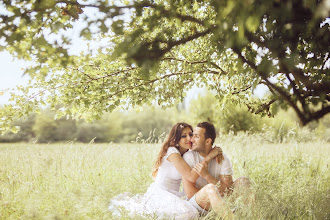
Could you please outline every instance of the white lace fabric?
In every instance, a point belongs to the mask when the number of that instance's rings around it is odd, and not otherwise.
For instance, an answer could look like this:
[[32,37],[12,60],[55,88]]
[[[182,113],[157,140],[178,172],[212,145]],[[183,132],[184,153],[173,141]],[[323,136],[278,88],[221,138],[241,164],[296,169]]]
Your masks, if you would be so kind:
[[170,147],[168,150],[166,155],[162,158],[162,162],[157,175],[155,182],[151,184],[145,194],[132,195],[128,193],[123,193],[113,198],[110,203],[109,209],[113,215],[118,216],[128,215],[129,216],[142,216],[146,217],[151,216],[158,219],[197,219],[199,216],[198,210],[194,207],[183,197],[184,193],[179,191],[181,182],[181,175],[172,164],[167,159],[168,156],[173,153],[181,153],[174,147]]

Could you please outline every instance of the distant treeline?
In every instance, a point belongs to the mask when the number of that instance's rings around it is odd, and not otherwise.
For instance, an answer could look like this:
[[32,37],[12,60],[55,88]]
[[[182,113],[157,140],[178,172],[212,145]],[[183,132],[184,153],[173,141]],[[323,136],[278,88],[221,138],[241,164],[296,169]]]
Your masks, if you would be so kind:
[[150,108],[139,112],[131,111],[116,111],[112,113],[107,113],[102,116],[100,120],[97,120],[91,123],[87,123],[84,119],[78,121],[70,119],[62,118],[58,120],[54,120],[55,113],[48,109],[43,110],[40,114],[33,113],[26,119],[18,121],[15,125],[20,126],[20,131],[16,134],[9,132],[4,135],[0,136],[0,142],[32,142],[36,141],[42,143],[65,141],[89,142],[92,140],[96,142],[126,142],[135,141],[137,137],[146,139],[150,137],[151,141],[155,141],[170,129],[173,124],[170,111],[154,110]]
[[[307,136],[303,134],[293,112],[289,111],[285,112],[281,111],[276,114],[275,118],[261,117],[250,113],[246,108],[235,106],[225,106],[225,109],[220,107],[212,94],[208,93],[191,102],[188,109],[182,104],[173,108],[165,109],[161,109],[157,107],[144,107],[137,111],[132,110],[128,111],[115,111],[111,113],[105,113],[100,120],[89,123],[83,120],[76,121],[71,119],[62,118],[58,120],[54,120],[55,113],[48,109],[43,110],[40,114],[33,113],[27,118],[16,122],[16,126],[20,126],[20,131],[17,133],[8,132],[0,137],[0,142],[35,142],[42,143],[71,141],[80,142],[88,142],[92,141],[99,142],[129,142],[141,139],[151,142],[157,142],[163,139],[175,123],[183,121],[189,123],[194,127],[198,122],[207,121],[214,123],[219,133],[223,134],[243,132],[256,133],[264,133],[271,142],[283,142],[287,136],[301,136],[301,138],[308,140]],[[311,123],[305,128],[314,132],[320,138],[330,142],[330,115],[328,115],[320,121]]]

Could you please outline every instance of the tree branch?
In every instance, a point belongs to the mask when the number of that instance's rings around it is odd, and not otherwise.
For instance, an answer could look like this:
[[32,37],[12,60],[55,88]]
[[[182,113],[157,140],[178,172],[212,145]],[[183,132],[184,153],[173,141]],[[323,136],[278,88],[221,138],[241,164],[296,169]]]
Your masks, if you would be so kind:
[[[305,85],[307,89],[312,90],[316,90],[328,93],[330,92],[330,83],[324,82],[322,83],[312,82],[310,78],[304,74],[304,72],[300,69],[294,66],[290,66],[293,67],[290,69],[283,61],[284,57],[280,56],[278,56],[280,64],[280,72],[287,73],[291,73],[296,79],[300,81]],[[252,34],[248,32],[247,31],[246,35],[249,41],[252,42],[256,43],[259,47],[264,47],[269,49],[272,53],[276,54],[272,49],[266,42],[266,37],[264,41],[261,41],[260,38],[256,37]]]
[[110,95],[112,96],[116,96],[116,95],[124,92],[128,90],[131,90],[135,88],[138,88],[145,85],[149,84],[153,84],[155,82],[162,80],[166,78],[168,78],[172,76],[187,74],[193,73],[191,72],[175,72],[177,73],[173,73],[165,75],[161,77],[150,80],[148,80],[139,84],[135,86],[129,86],[117,91],[118,92],[116,92]]
[[252,89],[252,85],[251,85],[247,87],[238,91],[234,92],[232,92],[232,95],[238,94],[242,92],[244,92],[250,89],[251,87]]
[[160,11],[162,15],[170,18],[173,15],[177,18],[181,20],[182,21],[189,21],[197,23],[201,25],[204,25],[204,22],[200,20],[195,17],[190,16],[188,15],[184,15],[177,13],[173,13],[172,11],[168,10],[165,9],[163,5],[162,7],[156,5],[152,3],[151,2],[149,6]]
[[329,53],[328,53],[324,56],[326,56],[322,65],[321,70],[323,70],[325,66],[325,65],[329,59],[328,56],[329,58]]
[[306,97],[303,97],[301,92],[297,90],[299,89],[297,88],[295,83],[294,82],[291,78],[289,74],[287,73],[285,73],[285,74],[291,85],[294,93],[299,100],[305,112],[306,106],[307,108],[306,103],[304,98]]
[[307,120],[305,124],[306,124],[310,121],[315,120],[317,120],[321,118],[325,115],[329,113],[330,113],[330,106],[329,106],[322,108],[322,109],[311,114],[310,118],[308,121]]
[[214,27],[212,29],[208,29],[202,32],[197,32],[194,34],[182,39],[178,41],[169,41],[167,50],[166,51],[166,52],[170,50],[172,47],[186,43],[190,41],[206,35],[209,34]]
[[62,1],[58,1],[57,4],[60,3],[64,3],[68,5],[75,5],[83,8],[87,7],[96,8],[100,9],[100,8],[104,7],[104,9],[124,9],[131,9],[139,7],[140,8],[146,7],[150,7],[151,5],[150,3],[146,1],[131,5],[119,6],[113,5],[109,6],[103,5],[105,6],[94,4],[82,4],[77,1],[72,1],[60,0]]
[[284,98],[295,111],[302,122],[302,123],[306,123],[306,118],[302,113],[297,106],[291,99],[289,94],[288,94],[279,87],[271,83],[268,79],[267,75],[264,73],[258,70],[257,66],[252,62],[251,61],[246,59],[241,53],[241,51],[237,48],[233,48],[234,52],[238,55],[241,60],[246,63],[254,69],[258,75],[262,77],[262,79],[266,82],[268,87],[271,87]]
[[277,102],[277,99],[273,99],[271,100],[267,103],[263,103],[262,105],[258,106],[258,109],[257,110],[253,110],[253,106],[252,108],[247,102],[246,106],[248,107],[249,111],[251,111],[256,114],[258,114],[266,110],[268,114],[270,114],[269,111],[270,105],[274,103],[276,100]]
[[[184,59],[181,59],[173,57],[167,57],[160,59],[163,60],[173,60],[183,62],[194,65],[195,64],[203,64],[208,63],[215,67],[215,68],[220,70],[223,73],[227,75],[228,75],[228,72],[225,71],[219,66],[215,63],[211,61],[204,60],[200,61],[188,61]],[[220,73],[218,72],[217,72],[218,74]],[[209,71],[211,71],[210,69]]]

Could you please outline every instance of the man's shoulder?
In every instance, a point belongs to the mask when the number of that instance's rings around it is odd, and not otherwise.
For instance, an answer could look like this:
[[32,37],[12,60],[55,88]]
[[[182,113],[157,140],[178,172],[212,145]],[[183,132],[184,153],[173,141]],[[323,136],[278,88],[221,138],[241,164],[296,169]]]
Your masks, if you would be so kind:
[[183,155],[183,158],[187,164],[191,167],[192,167],[196,164],[200,162],[198,158],[199,153],[194,151],[191,151],[191,150],[187,152]]
[[[223,152],[223,156],[224,158],[222,162],[221,164],[220,162],[220,166],[224,164],[225,163],[231,163],[231,162],[228,156]],[[215,158],[211,159],[215,161]],[[215,163],[219,165],[217,162]]]
[[209,166],[213,167],[217,167],[221,168],[221,167],[230,165],[231,167],[231,162],[228,156],[223,152],[223,155],[224,159],[220,164],[216,162],[216,160],[214,157],[211,161],[209,165]]
[[187,152],[183,154],[183,158],[185,159],[186,158],[194,158],[196,155],[197,154],[199,153],[194,151],[189,150],[188,152],[187,150]]
[[209,166],[212,167],[209,169],[216,169],[219,173],[221,175],[233,175],[233,171],[230,159],[229,158],[225,153],[223,153],[224,159],[219,165],[216,161],[213,161],[213,159]]
[[183,154],[186,155],[193,155],[198,154],[198,152],[190,150],[185,153]]
[[223,152],[224,160],[225,161],[230,163],[231,162],[228,156],[224,153]]

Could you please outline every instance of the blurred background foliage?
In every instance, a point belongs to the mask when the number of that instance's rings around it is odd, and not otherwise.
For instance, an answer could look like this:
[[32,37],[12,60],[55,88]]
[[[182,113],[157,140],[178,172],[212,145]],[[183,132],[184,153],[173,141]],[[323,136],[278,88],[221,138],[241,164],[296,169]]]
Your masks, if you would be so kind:
[[213,93],[206,90],[193,99],[188,102],[186,100],[175,107],[165,109],[155,106],[143,106],[136,110],[117,110],[111,113],[104,113],[100,119],[90,123],[83,120],[76,121],[71,119],[66,118],[54,119],[55,113],[49,109],[44,109],[39,113],[30,114],[27,118],[18,121],[14,124],[21,127],[18,133],[7,132],[0,137],[0,142],[35,142],[39,143],[62,142],[72,141],[77,142],[108,142],[123,143],[139,141],[139,139],[151,142],[161,142],[173,125],[177,122],[185,121],[194,127],[198,122],[207,121],[214,123],[220,135],[224,136],[250,134],[256,137],[272,143],[289,141],[293,138],[303,141],[310,141],[315,138],[330,142],[330,114],[320,120],[308,124],[308,126],[303,127],[299,125],[299,121],[292,109],[282,110],[275,105],[272,106],[272,110],[275,116],[270,118],[257,115],[250,113],[246,106],[242,106],[231,104],[223,105],[217,101]]

